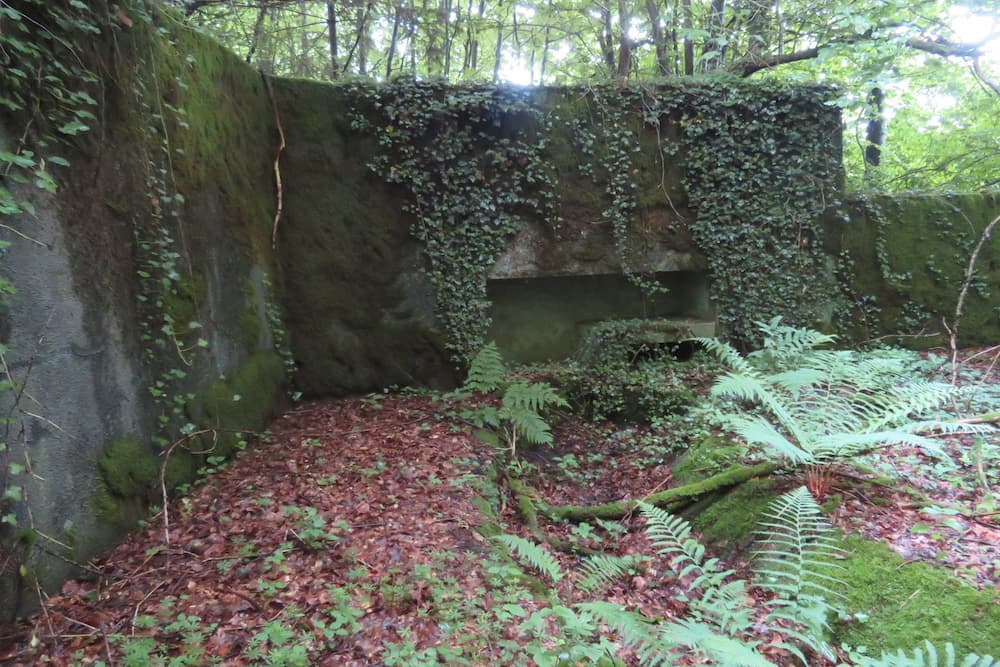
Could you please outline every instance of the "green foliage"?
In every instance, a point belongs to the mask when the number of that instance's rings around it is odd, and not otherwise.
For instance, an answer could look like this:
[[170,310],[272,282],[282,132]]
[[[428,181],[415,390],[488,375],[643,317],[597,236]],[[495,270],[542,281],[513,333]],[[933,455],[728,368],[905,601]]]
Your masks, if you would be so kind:
[[695,395],[684,375],[693,368],[701,368],[697,363],[676,364],[673,357],[677,342],[691,337],[688,330],[669,320],[628,319],[604,321],[589,327],[581,340],[574,358],[555,365],[540,367],[541,373],[551,379],[577,411],[597,420],[606,419],[655,422],[672,418],[685,412],[695,400]]
[[561,568],[557,560],[539,545],[516,535],[502,534],[494,536],[494,540],[505,546],[509,552],[516,555],[524,560],[554,583],[558,583],[562,578]]
[[507,372],[502,356],[495,342],[490,341],[471,359],[466,380],[463,386],[467,391],[486,392],[492,392],[498,390],[505,381]]
[[552,442],[551,430],[542,413],[553,407],[568,407],[568,403],[555,392],[551,386],[543,382],[528,383],[520,380],[508,380],[501,355],[493,342],[489,343],[472,359],[467,381],[456,395],[467,398],[471,392],[494,392],[500,395],[500,406],[488,401],[483,401],[462,411],[459,415],[481,428],[489,428],[476,434],[488,444],[504,444],[512,456],[517,451],[518,441],[522,439],[532,445],[546,445]]
[[[555,222],[550,179],[542,154],[548,122],[520,91],[472,87],[456,88],[442,83],[402,79],[380,86],[358,85],[353,88],[357,100],[352,127],[378,137],[379,152],[368,167],[392,184],[400,185],[410,197],[404,209],[415,217],[411,234],[423,243],[429,261],[428,276],[436,294],[437,312],[448,335],[448,346],[458,360],[468,360],[483,344],[489,325],[486,277],[523,214],[530,212]],[[542,127],[535,136],[525,127],[528,120]]]
[[955,647],[950,643],[945,644],[943,654],[930,642],[924,642],[924,648],[914,648],[911,656],[900,650],[894,654],[886,654],[880,659],[862,656],[858,664],[864,667],[994,667],[1000,665],[1000,661],[988,655],[982,656],[972,653],[967,654],[959,659],[956,655]]
[[754,567],[757,584],[778,596],[771,603],[770,618],[784,619],[804,628],[805,632],[796,632],[794,636],[816,649],[832,655],[820,641],[828,632],[827,618],[836,607],[833,601],[840,597],[844,582],[832,574],[838,568],[833,561],[843,553],[834,534],[833,528],[824,518],[820,507],[806,487],[802,486],[783,495],[772,502],[758,526],[761,537],[754,556]]
[[831,341],[831,337],[782,325],[779,318],[758,325],[765,339],[763,348],[742,359],[734,348],[724,343],[704,341],[709,350],[734,364],[733,369],[714,383],[713,396],[738,400],[737,409],[723,415],[728,428],[749,444],[761,446],[769,456],[788,460],[791,465],[817,464],[859,456],[878,447],[900,444],[919,447],[932,454],[939,452],[937,442],[921,433],[931,430],[947,432],[974,431],[978,428],[938,418],[934,411],[957,397],[961,392],[951,385],[911,378],[906,355],[891,353],[863,355],[855,352],[818,350],[814,346]]

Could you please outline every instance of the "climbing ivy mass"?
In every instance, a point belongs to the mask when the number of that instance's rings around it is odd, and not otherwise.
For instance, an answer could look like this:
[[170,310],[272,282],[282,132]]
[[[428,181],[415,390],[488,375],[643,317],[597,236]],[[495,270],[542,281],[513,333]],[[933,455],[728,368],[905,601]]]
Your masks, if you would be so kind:
[[[448,335],[448,345],[457,360],[469,359],[481,346],[489,324],[486,273],[504,249],[506,239],[515,229],[519,215],[529,213],[548,219],[554,218],[553,189],[543,158],[546,119],[524,92],[491,88],[455,88],[444,83],[401,80],[389,86],[358,85],[353,128],[377,134],[381,151],[368,165],[390,183],[402,185],[411,197],[405,210],[415,216],[413,235],[424,244],[430,264],[428,273],[437,298],[439,315]],[[526,131],[540,126],[540,132]]]
[[656,137],[659,164],[680,164],[692,237],[707,257],[720,326],[734,340],[748,346],[756,335],[755,323],[781,314],[792,324],[813,324],[831,304],[834,281],[822,250],[821,214],[836,203],[842,181],[839,115],[826,105],[829,89],[725,78],[698,80],[685,79],[644,86],[608,86],[585,89],[588,117],[561,118],[557,109],[534,103],[530,91],[484,87],[457,88],[443,83],[402,79],[382,85],[355,84],[354,129],[377,136],[379,150],[368,166],[390,183],[401,185],[410,197],[405,209],[414,215],[413,235],[424,243],[441,319],[457,359],[467,359],[480,348],[489,324],[486,277],[522,216],[539,217],[559,228],[559,193],[548,144],[555,119],[568,125],[580,158],[579,169],[596,180],[603,179],[606,204],[600,215],[611,224],[623,272],[648,294],[663,289],[631,265],[625,236],[640,214],[635,158],[641,135]]

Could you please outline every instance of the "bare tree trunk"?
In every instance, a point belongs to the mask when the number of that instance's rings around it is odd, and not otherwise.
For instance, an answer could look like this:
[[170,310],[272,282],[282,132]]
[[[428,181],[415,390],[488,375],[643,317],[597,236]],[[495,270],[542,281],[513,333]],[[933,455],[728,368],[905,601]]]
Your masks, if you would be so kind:
[[631,21],[631,16],[627,4],[628,0],[618,0],[618,8],[619,28],[620,34],[619,43],[618,60],[616,74],[617,78],[621,80],[626,80],[629,76],[632,58],[632,41],[628,33],[628,31]]
[[599,41],[604,60],[609,76],[616,72],[614,46],[613,29],[610,10],[601,6],[600,10],[602,21],[602,29],[599,35]]
[[661,13],[657,0],[646,0],[646,9],[650,24],[650,28],[655,50],[657,73],[659,75],[668,75],[670,72],[670,67],[667,55],[667,46],[663,26],[661,23]]
[[368,47],[367,30],[368,19],[373,6],[371,2],[368,2],[363,9],[358,6],[355,40],[348,54],[341,72],[347,72],[356,54],[358,61],[358,71],[362,76],[367,74],[367,51]]
[[874,86],[869,93],[867,101],[868,105],[866,112],[867,121],[866,136],[866,143],[864,155],[865,161],[865,169],[864,178],[866,182],[876,180],[881,160],[881,154],[885,139],[884,124],[884,91],[880,88]]
[[454,39],[454,32],[451,25],[451,18],[452,4],[451,0],[441,0],[441,4],[439,7],[439,19],[443,26],[443,73],[446,79],[450,77],[451,63],[451,52]]
[[712,0],[709,21],[709,30],[710,36],[706,41],[702,56],[705,61],[703,67],[704,71],[713,71],[721,68],[724,61],[725,46],[722,39],[725,21],[725,0]]
[[417,50],[416,45],[417,23],[417,16],[415,4],[415,0],[409,0],[408,44],[410,60],[410,69],[413,76],[417,75]]
[[746,9],[748,16],[746,23],[746,33],[748,41],[745,56],[753,62],[759,62],[767,52],[770,39],[770,22],[769,7],[766,3],[755,0],[748,0]]
[[306,0],[299,0],[298,4],[299,12],[299,52],[293,60],[293,71],[296,76],[304,78],[311,76],[309,55],[310,43],[308,29],[308,10]]
[[392,75],[392,70],[393,60],[397,47],[399,30],[402,17],[402,5],[396,5],[395,8],[390,44],[388,48],[386,62],[386,78],[389,79]]
[[[267,4],[262,0],[259,5],[258,12],[255,22],[250,44],[248,50],[245,60],[248,64],[252,63],[255,54],[257,50],[267,12]],[[271,68],[267,66],[266,70],[269,74]],[[265,70],[264,66],[259,68]]]
[[493,83],[496,84],[499,82],[499,73],[502,61],[503,29],[503,24],[502,20],[498,20],[497,31],[497,36],[495,48],[495,62],[493,72]]
[[340,71],[338,61],[338,45],[337,22],[335,3],[332,1],[326,1],[326,22],[328,34],[328,38],[330,61],[330,79],[336,79],[339,77]]
[[[695,65],[694,58],[694,46],[693,42],[687,34],[683,39],[683,49],[684,73],[689,76],[694,74]],[[694,27],[694,21],[691,0],[683,0],[683,15],[684,27],[689,30]]]
[[543,45],[540,71],[539,76],[539,84],[544,84],[545,80],[545,76],[548,64],[548,59],[551,42],[551,22],[554,16],[553,9],[553,0],[549,0],[548,4],[549,12],[546,22]]
[[367,75],[368,71],[368,52],[369,42],[367,33],[368,29],[368,20],[372,7],[372,3],[368,2],[360,15],[357,26],[357,39],[355,45],[357,51],[358,61],[358,69],[361,76]]

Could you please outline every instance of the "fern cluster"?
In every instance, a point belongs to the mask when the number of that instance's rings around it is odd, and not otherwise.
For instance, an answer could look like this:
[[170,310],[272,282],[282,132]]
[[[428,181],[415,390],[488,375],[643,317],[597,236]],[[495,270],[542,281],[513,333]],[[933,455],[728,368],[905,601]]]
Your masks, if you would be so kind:
[[[554,595],[550,606],[536,612],[524,625],[538,630],[545,619],[555,620],[571,646],[563,654],[575,659],[613,658],[616,646],[597,634],[601,627],[612,629],[619,637],[619,644],[635,652],[642,666],[672,665],[680,655],[697,654],[709,663],[726,667],[773,667],[753,638],[754,620],[746,582],[720,567],[718,559],[706,557],[705,547],[692,537],[690,523],[651,505],[639,503],[649,540],[659,555],[665,558],[678,583],[686,587],[685,596],[689,601],[689,615],[658,622],[621,605],[598,599],[566,607]],[[807,648],[834,660],[835,654],[825,642],[828,615],[834,612],[842,583],[835,576],[840,555],[832,526],[824,520],[820,507],[805,487],[799,487],[772,502],[760,523],[754,560],[755,584],[776,595],[768,606],[765,624],[781,624],[781,633],[795,641],[779,644],[804,665],[810,664],[802,649]],[[959,659],[949,643],[941,654],[930,643],[908,655],[902,651],[877,658],[856,653],[850,657],[858,667],[1000,667],[1000,662],[989,656],[970,654]],[[599,555],[584,560],[580,569],[571,578],[580,592],[594,593],[642,565],[645,557]],[[494,538],[507,552],[528,565],[547,580],[557,584],[568,578],[547,548],[517,536],[501,535]]]
[[731,369],[714,383],[713,396],[736,400],[736,409],[723,414],[726,426],[749,444],[761,446],[766,453],[796,465],[821,464],[862,455],[884,445],[911,445],[935,455],[941,453],[934,440],[922,434],[929,431],[950,432],[982,431],[989,427],[961,424],[937,417],[934,413],[957,398],[961,391],[952,385],[911,378],[906,357],[899,353],[867,354],[816,348],[834,341],[834,337],[810,330],[784,326],[778,318],[759,325],[764,337],[764,348],[743,357],[730,344],[712,339],[698,339],[701,344]]
[[521,440],[533,445],[551,444],[552,436],[550,426],[543,416],[544,412],[553,407],[568,407],[568,403],[548,384],[543,382],[530,383],[518,380],[508,380],[507,370],[497,346],[491,342],[483,347],[471,361],[466,381],[458,394],[465,397],[473,392],[498,394],[501,398],[499,406],[483,403],[465,410],[461,416],[483,429],[476,434],[488,444],[504,445],[513,456]]

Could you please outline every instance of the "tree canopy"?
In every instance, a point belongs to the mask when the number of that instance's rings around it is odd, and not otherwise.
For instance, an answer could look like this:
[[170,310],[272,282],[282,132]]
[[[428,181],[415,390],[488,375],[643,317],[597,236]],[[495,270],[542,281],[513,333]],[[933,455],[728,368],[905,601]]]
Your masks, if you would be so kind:
[[693,0],[620,0],[602,3],[548,0],[164,0],[180,8],[189,22],[216,35],[245,59],[269,74],[330,80],[359,77],[387,80],[399,76],[529,85],[585,83],[600,81],[644,82],[670,76],[771,76],[838,85],[845,118],[845,157],[850,186],[894,190],[925,188],[975,189],[1000,187],[1000,17],[995,0]]

